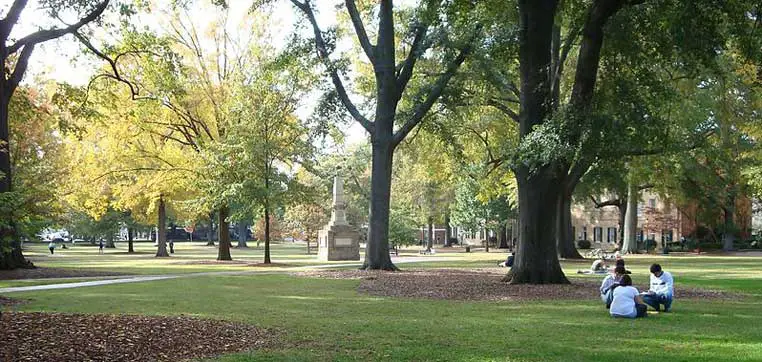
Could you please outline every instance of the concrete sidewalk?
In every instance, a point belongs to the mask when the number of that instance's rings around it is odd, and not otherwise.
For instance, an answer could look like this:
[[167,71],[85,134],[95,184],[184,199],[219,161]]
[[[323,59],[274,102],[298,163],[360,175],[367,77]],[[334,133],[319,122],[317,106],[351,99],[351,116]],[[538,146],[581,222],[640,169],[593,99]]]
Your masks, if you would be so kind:
[[[0,288],[0,294],[19,292],[64,289],[119,284],[143,282],[191,277],[206,276],[245,275],[270,274],[277,274],[318,269],[342,268],[347,267],[358,267],[362,266],[362,262],[352,262],[354,263],[313,265],[287,268],[275,271],[262,271],[258,270],[244,271],[232,271],[206,272],[182,274],[153,275],[124,277],[90,281],[41,285],[18,287]],[[451,261],[458,260],[458,258],[440,257],[437,258],[425,257],[391,258],[395,264],[402,264],[422,262],[430,262]]]

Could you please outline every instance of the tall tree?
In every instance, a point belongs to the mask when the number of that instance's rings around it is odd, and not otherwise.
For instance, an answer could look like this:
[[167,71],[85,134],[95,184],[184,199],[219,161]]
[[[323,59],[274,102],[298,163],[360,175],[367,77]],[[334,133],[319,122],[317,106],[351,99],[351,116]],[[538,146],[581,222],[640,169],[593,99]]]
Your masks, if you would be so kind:
[[[342,79],[339,66],[330,59],[332,48],[318,24],[311,0],[290,0],[306,16],[313,30],[317,52],[333,82],[337,96],[351,116],[364,127],[371,137],[372,153],[372,168],[369,225],[363,269],[397,270],[388,254],[389,219],[393,156],[396,148],[421,121],[435,103],[459,68],[476,45],[473,29],[468,29],[457,16],[464,13],[456,11],[455,7],[460,6],[466,14],[470,5],[454,2],[451,14],[442,8],[442,3],[437,1],[426,1],[417,9],[408,34],[403,40],[410,47],[407,54],[401,62],[396,53],[399,39],[395,33],[395,10],[392,0],[380,0],[377,12],[373,12],[378,22],[376,33],[376,44],[372,43],[360,10],[354,0],[346,0],[345,5],[361,48],[373,69],[375,80],[375,113],[372,119],[367,118],[349,97]],[[437,32],[430,31],[436,27],[461,26],[469,35],[459,43],[457,53],[445,52],[443,71],[434,82],[419,88],[415,94],[403,97],[407,91],[417,63],[436,43]],[[403,110],[398,109],[404,97],[412,103],[409,109]],[[395,131],[395,123],[402,125]]]
[[[3,68],[0,77],[0,198],[9,197],[5,194],[12,192],[12,177],[11,156],[9,146],[9,106],[12,97],[27,70],[30,58],[36,45],[75,32],[84,26],[97,20],[109,4],[108,0],[95,2],[91,1],[73,2],[73,10],[82,15],[76,22],[70,25],[40,30],[24,36],[16,40],[11,37],[13,30],[17,26],[22,13],[28,4],[28,0],[15,0],[7,10],[0,22],[0,64]],[[25,260],[21,251],[20,242],[12,215],[2,214],[4,220],[0,226],[0,242],[9,244],[0,251],[0,269],[13,269],[19,267],[28,267],[32,264]],[[46,4],[50,18],[57,18],[64,4],[59,1],[51,1]]]

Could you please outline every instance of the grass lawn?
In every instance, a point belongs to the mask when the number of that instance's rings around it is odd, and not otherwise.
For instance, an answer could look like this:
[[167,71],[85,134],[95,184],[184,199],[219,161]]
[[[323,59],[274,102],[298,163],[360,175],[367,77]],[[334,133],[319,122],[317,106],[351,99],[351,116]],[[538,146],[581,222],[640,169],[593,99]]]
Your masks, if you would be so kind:
[[[628,256],[627,263],[638,285],[647,283],[647,266],[655,261],[674,274],[677,286],[686,285],[743,292],[750,296],[733,300],[676,300],[673,313],[652,315],[642,320],[611,319],[598,300],[526,302],[467,302],[373,297],[356,293],[357,280],[329,280],[280,275],[207,276],[131,284],[8,294],[12,297],[30,299],[29,303],[8,308],[30,311],[164,315],[182,314],[241,321],[281,331],[285,342],[276,349],[219,357],[213,361],[301,361],[352,360],[526,361],[762,361],[762,257],[672,256]],[[131,266],[117,255],[77,256],[81,267],[106,268],[112,264],[135,270],[172,270],[185,267],[146,257],[145,264]],[[458,256],[458,260],[423,264],[422,267],[443,267],[492,268],[505,253],[461,253],[449,255],[443,253],[435,256]],[[589,267],[590,261],[564,263],[565,272],[572,278],[601,278],[597,276],[577,276],[575,270]],[[301,260],[308,259],[294,248],[293,254],[286,254],[290,247],[281,243],[276,252]],[[254,259],[259,251],[233,251],[234,256],[246,253]],[[178,256],[169,261],[186,258]]]

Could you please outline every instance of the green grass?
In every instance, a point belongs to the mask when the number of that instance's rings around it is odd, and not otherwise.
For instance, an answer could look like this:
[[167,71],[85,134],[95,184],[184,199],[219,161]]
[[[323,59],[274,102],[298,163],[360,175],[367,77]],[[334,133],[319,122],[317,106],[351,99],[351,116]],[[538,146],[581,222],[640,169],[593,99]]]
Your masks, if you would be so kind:
[[[461,361],[762,361],[762,263],[760,258],[696,256],[637,256],[627,258],[628,269],[632,270],[636,283],[646,283],[649,263],[659,262],[675,276],[677,287],[687,285],[744,292],[750,296],[736,300],[676,300],[673,313],[652,315],[642,320],[613,320],[596,300],[528,302],[464,302],[372,297],[355,292],[359,281],[303,278],[286,275],[205,276],[143,283],[11,294],[32,301],[12,308],[28,311],[170,315],[182,314],[240,321],[278,330],[283,336],[283,344],[269,350],[224,356],[212,361],[357,361],[376,360],[395,361],[418,360]],[[427,264],[423,267],[492,267],[505,253],[461,253],[435,256],[457,256],[459,260]],[[589,267],[590,262],[564,262],[568,276],[601,279],[597,276],[576,276],[575,270]]]

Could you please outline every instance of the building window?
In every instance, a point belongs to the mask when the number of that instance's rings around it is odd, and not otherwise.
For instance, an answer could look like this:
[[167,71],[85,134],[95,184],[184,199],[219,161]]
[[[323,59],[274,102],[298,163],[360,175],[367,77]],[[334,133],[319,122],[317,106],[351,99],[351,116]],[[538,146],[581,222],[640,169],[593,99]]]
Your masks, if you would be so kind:
[[601,242],[602,240],[602,231],[603,231],[602,227],[594,227],[594,241],[597,242]]
[[637,241],[642,242],[644,239],[644,233],[642,229],[638,229],[637,236]]
[[656,200],[654,198],[650,198],[652,199],[649,199],[649,207],[652,208],[656,208]]
[[607,230],[607,242],[611,243],[616,242],[617,238],[617,229],[612,227],[609,227]]
[[582,240],[588,240],[587,233],[587,227],[585,226],[583,226],[582,236]]

